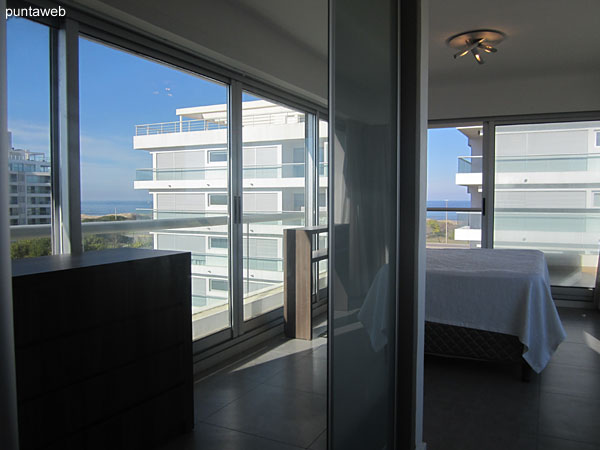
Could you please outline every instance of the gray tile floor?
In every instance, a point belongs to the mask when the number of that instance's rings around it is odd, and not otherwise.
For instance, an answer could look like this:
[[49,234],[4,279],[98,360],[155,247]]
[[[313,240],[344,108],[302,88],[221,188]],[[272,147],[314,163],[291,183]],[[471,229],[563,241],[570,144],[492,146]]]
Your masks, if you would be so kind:
[[519,368],[515,367],[431,357],[426,357],[425,371],[424,436],[428,450],[478,449],[600,450],[600,326],[600,312],[561,308],[559,312],[568,336],[556,352],[547,368],[528,383],[519,382]]
[[[600,312],[560,308],[560,312],[568,337],[555,354],[547,368],[528,383],[520,382],[519,367],[443,358],[425,357],[424,437],[428,450],[496,450],[600,450],[600,329]],[[170,443],[164,450],[269,450],[304,449],[321,450],[326,448],[326,339],[320,337],[311,341],[291,340],[280,337],[260,347],[243,358],[196,382],[195,388],[196,425],[193,432]],[[320,323],[316,336],[326,327]]]
[[315,339],[308,341],[277,338],[253,350],[243,358],[227,365],[209,376],[196,381],[194,390],[196,423],[192,433],[170,442],[163,450],[290,450],[299,449],[326,450],[326,445],[327,339],[319,336],[326,328],[322,319],[315,328]]

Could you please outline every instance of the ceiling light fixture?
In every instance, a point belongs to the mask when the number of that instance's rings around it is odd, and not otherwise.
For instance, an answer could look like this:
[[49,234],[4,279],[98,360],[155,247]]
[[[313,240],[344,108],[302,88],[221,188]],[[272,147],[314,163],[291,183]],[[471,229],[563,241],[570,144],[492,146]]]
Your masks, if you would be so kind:
[[496,46],[505,39],[506,35],[501,31],[485,29],[474,30],[458,34],[451,37],[447,40],[447,45],[452,48],[459,51],[453,55],[457,59],[471,53],[475,59],[480,64],[484,64],[484,60],[482,56],[481,52],[490,53],[497,53]]

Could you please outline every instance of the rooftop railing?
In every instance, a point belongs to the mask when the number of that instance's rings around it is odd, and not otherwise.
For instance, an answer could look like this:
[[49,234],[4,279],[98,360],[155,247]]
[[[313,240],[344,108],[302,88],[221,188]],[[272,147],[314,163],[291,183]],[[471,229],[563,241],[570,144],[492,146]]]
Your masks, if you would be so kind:
[[[197,119],[158,123],[135,125],[135,135],[140,136],[201,131],[227,129],[228,124],[226,118],[214,120]],[[301,123],[305,123],[305,118],[304,114],[293,112],[287,113],[278,113],[254,115],[245,115],[242,120],[242,126],[275,125]]]

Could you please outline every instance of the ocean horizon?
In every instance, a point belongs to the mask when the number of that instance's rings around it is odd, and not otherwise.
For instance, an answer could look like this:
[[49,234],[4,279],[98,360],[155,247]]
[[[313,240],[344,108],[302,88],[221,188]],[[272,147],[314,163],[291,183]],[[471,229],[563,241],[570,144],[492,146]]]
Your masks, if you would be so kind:
[[114,200],[112,201],[81,201],[81,213],[88,215],[105,215],[117,213],[142,213],[149,211],[142,211],[152,209],[152,200],[145,201],[141,200],[122,201]]

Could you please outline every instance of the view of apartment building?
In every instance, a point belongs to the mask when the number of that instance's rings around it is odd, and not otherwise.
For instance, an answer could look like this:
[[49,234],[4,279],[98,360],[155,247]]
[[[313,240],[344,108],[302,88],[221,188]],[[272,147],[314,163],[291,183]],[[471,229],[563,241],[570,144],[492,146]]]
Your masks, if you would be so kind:
[[[151,155],[152,167],[138,169],[134,189],[147,190],[153,197],[153,219],[199,219],[198,226],[181,227],[153,232],[154,249],[192,251],[192,288],[195,337],[203,336],[229,326],[229,218],[229,172],[227,104],[177,109],[178,122],[137,125],[133,149],[147,151]],[[288,227],[297,227],[306,224],[305,198],[306,194],[305,163],[305,114],[264,100],[243,101],[243,197],[240,205],[236,204],[243,216],[243,272],[244,316],[246,320],[283,306],[283,230]],[[326,212],[326,176],[324,161],[320,168],[322,183],[319,189],[318,201],[321,211]],[[323,160],[325,143],[320,146]],[[320,132],[321,136],[328,135],[325,129]]]
[[[545,253],[553,286],[594,287],[598,258],[600,222],[600,179],[598,175],[600,167],[600,122],[572,122],[568,123],[505,125],[496,127],[495,151],[494,218],[493,242],[495,248],[525,248],[541,250]],[[481,206],[482,198],[483,164],[482,147],[483,135],[481,127],[458,128],[468,139],[472,155],[459,157],[455,184],[467,187],[473,206]],[[455,231],[455,239],[468,242],[473,246],[478,246],[481,240],[481,213],[459,213],[459,227]]]
[[12,148],[11,144],[8,157],[9,189],[9,213],[10,225],[23,225],[50,224],[51,218],[51,185],[50,162],[44,153]]

